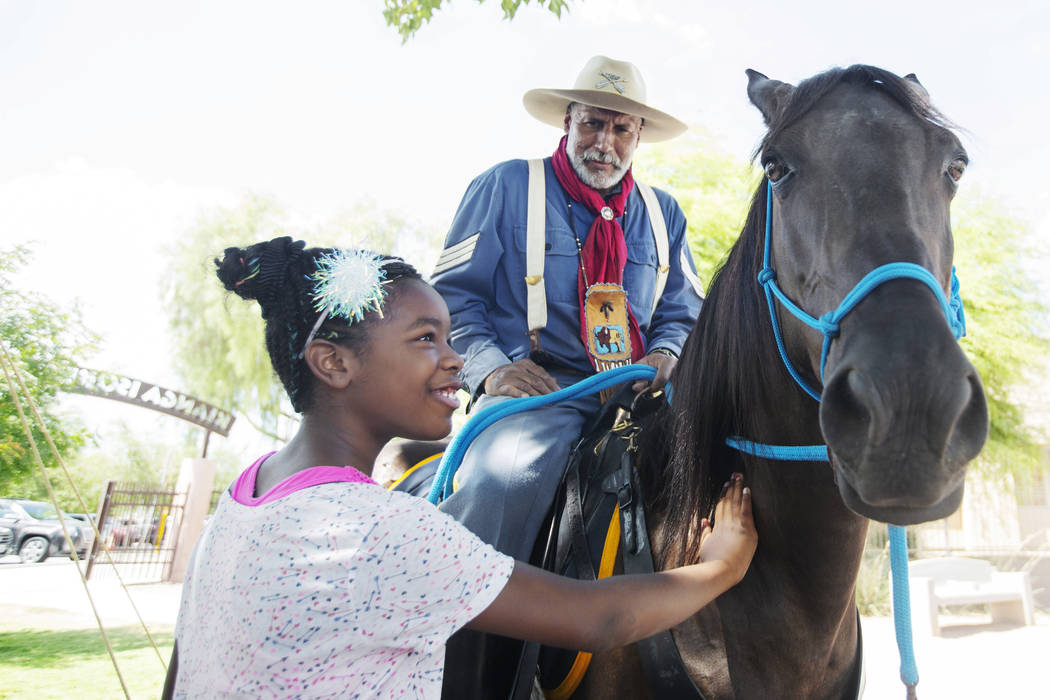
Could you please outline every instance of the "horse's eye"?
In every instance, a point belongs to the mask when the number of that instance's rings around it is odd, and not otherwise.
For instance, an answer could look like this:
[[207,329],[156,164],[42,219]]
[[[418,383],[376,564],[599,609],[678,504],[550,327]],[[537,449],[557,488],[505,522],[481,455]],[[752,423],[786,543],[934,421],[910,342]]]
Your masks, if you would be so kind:
[[764,167],[765,174],[769,181],[775,183],[784,177],[788,173],[788,169],[781,161],[773,159],[766,163]]
[[947,169],[948,175],[956,182],[960,180],[964,173],[967,166],[967,161],[963,158],[955,158],[949,165]]

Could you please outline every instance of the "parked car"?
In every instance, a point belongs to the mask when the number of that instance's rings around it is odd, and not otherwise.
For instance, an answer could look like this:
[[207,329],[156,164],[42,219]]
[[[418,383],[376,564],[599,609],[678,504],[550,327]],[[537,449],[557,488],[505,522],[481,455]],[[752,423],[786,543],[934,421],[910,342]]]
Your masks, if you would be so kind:
[[[60,554],[70,555],[70,549],[63,533],[61,521],[65,521],[66,529],[79,556],[85,557],[90,543],[82,532],[82,525],[65,514],[60,514],[50,503],[19,499],[0,499],[0,527],[12,531],[6,545],[0,552],[7,554],[18,554],[25,563],[34,563],[43,561],[49,556]],[[0,542],[4,534],[0,532]]]
[[90,514],[78,513],[70,513],[66,512],[65,515],[70,518],[80,521],[78,524],[83,540],[82,546],[78,550],[78,556],[83,550],[86,554],[81,556],[89,556],[92,549],[92,544],[95,538],[95,531],[92,524],[96,516]]

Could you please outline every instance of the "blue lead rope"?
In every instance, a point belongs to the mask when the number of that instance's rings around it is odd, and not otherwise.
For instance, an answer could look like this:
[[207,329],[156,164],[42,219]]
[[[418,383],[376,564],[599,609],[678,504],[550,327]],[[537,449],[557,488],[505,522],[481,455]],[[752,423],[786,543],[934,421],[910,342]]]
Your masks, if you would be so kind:
[[908,687],[909,697],[914,697],[914,689],[919,679],[917,667],[914,655],[911,619],[906,529],[900,526],[888,525],[892,586],[892,603],[895,632],[901,659],[900,672],[901,681]]
[[640,380],[651,380],[656,374],[655,368],[645,365],[632,364],[598,373],[568,387],[549,394],[506,400],[485,408],[473,415],[453,439],[444,452],[427,499],[435,505],[452,494],[453,480],[468,447],[483,430],[493,423],[503,418],[528,410],[594,393],[626,382]]
[[827,447],[823,445],[790,446],[774,445],[753,442],[737,437],[726,438],[727,445],[739,451],[758,457],[775,460],[792,461],[828,461]]

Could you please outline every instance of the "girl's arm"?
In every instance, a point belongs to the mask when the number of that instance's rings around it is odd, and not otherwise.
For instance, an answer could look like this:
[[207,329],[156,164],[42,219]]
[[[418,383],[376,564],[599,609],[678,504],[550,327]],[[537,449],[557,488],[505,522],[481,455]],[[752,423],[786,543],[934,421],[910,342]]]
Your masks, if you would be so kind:
[[559,576],[517,561],[511,576],[503,590],[490,606],[467,625],[471,629],[567,648],[597,652],[625,645],[675,626],[741,580],[758,544],[752,516],[750,492],[744,489],[740,475],[735,475],[726,493],[716,506],[714,526],[706,525],[702,534],[701,563],[650,575],[617,576],[596,581],[579,581]]

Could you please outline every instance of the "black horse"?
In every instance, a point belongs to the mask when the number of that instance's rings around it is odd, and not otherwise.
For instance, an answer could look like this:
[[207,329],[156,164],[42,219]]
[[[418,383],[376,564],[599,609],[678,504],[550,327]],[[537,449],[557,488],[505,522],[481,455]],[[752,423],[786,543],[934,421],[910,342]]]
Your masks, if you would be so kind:
[[[661,569],[697,559],[699,523],[731,471],[741,471],[753,489],[759,548],[745,580],[673,631],[688,672],[707,698],[841,698],[853,695],[860,668],[860,634],[854,594],[869,518],[902,526],[942,518],[960,506],[966,465],[982,448],[989,427],[980,379],[953,336],[936,295],[915,279],[896,279],[877,286],[842,322],[822,367],[822,336],[776,305],[787,356],[805,382],[819,391],[820,402],[807,395],[788,373],[776,347],[770,313],[757,277],[762,268],[768,180],[772,197],[771,253],[781,288],[794,303],[816,317],[835,308],[858,282],[877,266],[899,261],[923,266],[947,291],[952,270],[953,244],[948,209],[968,159],[960,143],[913,75],[903,79],[882,69],[861,65],[827,71],[793,86],[749,70],[748,94],[769,126],[758,152],[766,177],[756,191],[746,225],[716,277],[674,375],[674,404],[658,417],[642,456],[650,531]],[[595,657],[575,698],[649,698],[636,650],[630,647]],[[749,456],[725,445],[731,435],[778,446],[827,444],[831,461],[792,463]]]

